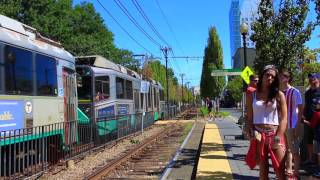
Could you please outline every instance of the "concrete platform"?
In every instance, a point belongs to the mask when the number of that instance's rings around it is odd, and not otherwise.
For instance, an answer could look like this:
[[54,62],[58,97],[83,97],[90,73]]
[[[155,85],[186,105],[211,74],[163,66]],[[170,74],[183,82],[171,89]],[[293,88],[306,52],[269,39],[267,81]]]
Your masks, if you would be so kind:
[[205,122],[202,120],[196,120],[194,125],[192,129],[183,143],[180,148],[173,160],[166,169],[161,178],[161,180],[170,179],[180,179],[186,180],[189,179],[195,179],[195,174],[198,158],[198,156],[200,152],[200,148]]

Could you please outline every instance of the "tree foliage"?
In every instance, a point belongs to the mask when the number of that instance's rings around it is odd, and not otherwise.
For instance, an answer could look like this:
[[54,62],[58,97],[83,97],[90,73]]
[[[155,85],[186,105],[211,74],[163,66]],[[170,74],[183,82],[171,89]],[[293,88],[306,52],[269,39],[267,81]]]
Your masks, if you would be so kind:
[[[64,48],[76,56],[87,55],[101,55],[115,62],[141,73],[139,61],[132,58],[132,51],[117,48],[114,43],[113,34],[104,23],[104,21],[100,14],[95,10],[92,3],[83,2],[72,7],[73,1],[71,0],[0,0],[0,14],[10,17],[35,28],[43,35],[61,43]],[[165,67],[158,61],[152,61],[144,66],[142,73],[146,76],[160,82],[162,86],[166,89],[166,78]],[[191,92],[178,85],[178,79],[175,77],[173,69],[168,68],[169,82],[169,99],[172,101],[180,101],[181,97],[179,89],[183,88],[185,91],[185,95],[187,98],[187,93],[191,94]]]
[[204,51],[204,58],[203,62],[201,80],[200,85],[201,97],[204,98],[208,97],[212,99],[216,97],[220,96],[221,93],[225,84],[225,78],[223,77],[212,77],[211,75],[211,71],[215,69],[223,69],[223,59],[222,48],[220,40],[215,27],[210,27],[209,30],[209,36],[207,41],[207,45]]
[[234,78],[229,82],[228,83],[227,88],[235,102],[240,102],[242,98],[242,91],[243,81],[241,77],[239,76],[237,76]]
[[73,0],[16,0],[0,0],[0,14],[10,17],[35,28],[43,35],[61,43],[65,49],[77,56],[84,55],[90,55],[99,54],[117,63],[131,67],[137,67],[137,62],[132,60],[132,52],[117,48],[114,44],[113,34],[106,26],[102,17],[96,11],[92,3],[83,2],[83,3],[72,6]]
[[[178,84],[178,81],[175,75],[174,76],[174,71],[170,68],[168,68],[168,72],[169,82],[168,80],[169,86],[169,101],[173,102],[177,102],[182,100],[182,90],[183,88],[184,94],[183,98],[185,102],[188,102],[188,96],[190,101],[192,98],[192,92],[185,87]],[[145,76],[161,83],[162,87],[164,87],[164,92],[166,97],[166,91],[167,87],[166,80],[166,71],[165,66],[161,64],[161,62],[157,60],[152,60],[154,61],[150,61],[146,64],[145,65],[143,69],[143,73]]]
[[260,71],[266,64],[273,64],[280,68],[296,69],[297,65],[297,61],[303,59],[304,51],[305,48],[304,43],[310,39],[311,33],[318,24],[318,20],[306,22],[306,19],[309,12],[309,8],[310,0],[280,0],[278,11],[273,9],[274,5],[272,0],[261,0],[258,10],[259,17],[253,25],[254,34],[250,37],[256,44],[257,57],[254,63],[254,69]]

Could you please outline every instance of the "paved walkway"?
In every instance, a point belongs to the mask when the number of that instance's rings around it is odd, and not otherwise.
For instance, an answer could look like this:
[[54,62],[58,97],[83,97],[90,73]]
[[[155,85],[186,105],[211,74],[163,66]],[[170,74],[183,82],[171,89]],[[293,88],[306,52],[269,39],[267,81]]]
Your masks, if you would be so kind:
[[197,175],[197,179],[216,179],[220,178],[227,179],[232,179],[232,173],[231,168],[229,164],[227,155],[224,149],[223,143],[220,135],[219,130],[216,124],[206,124],[202,142],[201,151],[199,159]]
[[[200,157],[198,165],[197,175],[197,179],[250,179],[259,179],[259,172],[258,167],[251,171],[244,161],[249,145],[249,141],[241,139],[241,130],[232,118],[224,118],[226,119],[209,122],[206,126],[203,141]],[[275,175],[272,168],[270,166],[270,179],[275,179]],[[208,142],[206,139],[206,135],[209,140]]]

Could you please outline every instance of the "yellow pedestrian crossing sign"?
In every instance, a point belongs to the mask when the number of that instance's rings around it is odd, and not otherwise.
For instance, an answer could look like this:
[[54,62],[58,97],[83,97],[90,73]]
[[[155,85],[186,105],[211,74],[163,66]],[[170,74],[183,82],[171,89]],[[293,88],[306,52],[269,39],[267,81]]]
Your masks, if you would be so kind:
[[244,70],[242,72],[240,76],[242,77],[244,81],[248,84],[250,83],[250,76],[254,74],[252,70],[251,70],[249,66],[246,66]]

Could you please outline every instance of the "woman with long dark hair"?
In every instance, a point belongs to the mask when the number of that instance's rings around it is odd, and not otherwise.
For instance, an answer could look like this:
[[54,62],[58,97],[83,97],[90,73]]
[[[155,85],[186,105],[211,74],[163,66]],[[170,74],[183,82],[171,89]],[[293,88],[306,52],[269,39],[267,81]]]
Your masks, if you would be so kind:
[[257,159],[260,169],[260,179],[268,179],[269,170],[268,155],[270,153],[272,164],[278,179],[285,179],[284,167],[285,163],[284,157],[286,149],[284,136],[287,125],[287,110],[285,96],[279,89],[278,71],[272,64],[264,67],[263,71],[259,73],[259,80],[257,86],[257,91],[248,96],[247,97],[247,103],[248,107],[247,112],[250,138],[255,138],[257,145]]

